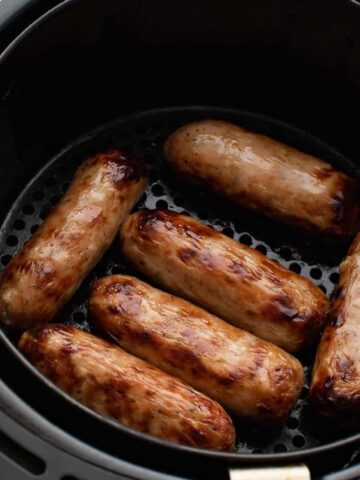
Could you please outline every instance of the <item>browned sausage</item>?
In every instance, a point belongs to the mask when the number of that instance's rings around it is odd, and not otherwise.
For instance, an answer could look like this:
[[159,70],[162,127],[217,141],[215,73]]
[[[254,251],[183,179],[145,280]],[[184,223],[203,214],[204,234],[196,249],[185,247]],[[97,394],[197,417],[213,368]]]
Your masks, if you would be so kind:
[[340,280],[336,296],[333,303],[329,323],[325,329],[318,349],[313,371],[312,383],[310,393],[310,398],[313,404],[325,415],[332,417],[345,424],[358,428],[360,424],[360,234],[358,234],[354,241],[347,257],[340,266]]
[[118,150],[94,155],[81,165],[66,193],[35,234],[18,254],[14,257],[0,277],[0,321],[8,326],[20,328],[30,326],[36,323],[50,321],[75,292],[84,278],[99,260],[111,243],[122,222],[140,196],[146,184],[146,171],[140,162],[128,158]]
[[348,176],[335,170],[331,165],[313,156],[308,155],[265,136],[251,132],[233,124],[216,120],[204,120],[183,126],[172,134],[167,141],[165,147],[166,156],[173,168],[191,181],[200,183],[214,191],[233,200],[243,206],[281,220],[291,225],[321,234],[326,239],[343,239],[355,233],[359,226],[360,212],[360,189],[358,184]]
[[163,370],[178,377],[217,401],[231,412],[255,423],[266,424],[276,423],[285,419],[294,405],[301,391],[303,384],[303,369],[299,361],[279,348],[252,335],[228,324],[189,302],[156,289],[136,278],[122,275],[104,277],[92,285],[89,304],[91,317],[99,328],[106,332],[117,341],[122,348],[148,361]]
[[286,269],[257,251],[239,243],[189,217],[162,210],[139,211],[129,217],[124,224],[121,233],[122,250],[125,256],[142,272],[173,292],[189,299],[227,321],[279,346],[289,351],[294,352],[310,344],[323,324],[328,308],[328,301],[323,292],[308,280]]
[[18,347],[34,365],[62,389],[81,402],[103,415],[114,419],[126,426],[174,442],[197,447],[220,450],[234,450],[235,431],[230,418],[218,403],[193,389],[181,381],[153,367],[149,364],[125,352],[118,347],[83,331],[64,325],[53,324],[38,326],[22,335]]

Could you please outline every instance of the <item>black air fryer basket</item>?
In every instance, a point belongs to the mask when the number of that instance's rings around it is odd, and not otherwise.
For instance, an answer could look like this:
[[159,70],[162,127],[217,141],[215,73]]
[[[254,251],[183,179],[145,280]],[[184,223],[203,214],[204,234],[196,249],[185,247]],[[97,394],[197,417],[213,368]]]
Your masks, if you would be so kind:
[[[271,220],[246,212],[209,193],[187,186],[171,173],[163,158],[163,142],[179,125],[203,118],[226,119],[321,157],[360,181],[360,172],[357,117],[360,105],[360,8],[352,1],[268,0],[210,2],[206,1],[67,0],[46,11],[58,2],[18,2],[0,1],[1,45],[7,46],[0,57],[0,216],[0,264],[2,269],[40,224],[64,192],[77,166],[93,152],[118,147],[144,160],[150,172],[150,183],[136,208],[166,208],[191,215],[312,280],[331,297],[337,285],[339,264],[347,247],[320,245]],[[98,415],[70,398],[35,370],[16,349],[17,335],[4,329],[0,333],[1,384],[0,391],[0,478],[72,480],[131,478],[136,479],[239,479],[252,468],[250,479],[264,478],[263,468],[272,468],[273,479],[306,478],[333,480],[360,478],[360,469],[357,465],[360,434],[343,430],[317,416],[308,405],[307,396],[314,351],[301,357],[308,381],[295,408],[284,427],[254,428],[235,421],[238,433],[236,453],[228,454],[177,446],[128,429]],[[86,279],[72,300],[58,316],[58,320],[91,331],[87,316],[87,291],[92,280],[108,274],[121,273],[138,274],[123,262],[116,242]],[[285,477],[295,472],[298,467],[299,477]]]

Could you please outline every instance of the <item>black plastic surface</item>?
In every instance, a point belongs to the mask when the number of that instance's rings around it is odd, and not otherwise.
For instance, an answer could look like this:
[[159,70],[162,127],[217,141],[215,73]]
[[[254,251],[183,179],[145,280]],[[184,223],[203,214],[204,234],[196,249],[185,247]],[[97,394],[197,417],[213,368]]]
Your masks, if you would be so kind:
[[60,3],[63,0],[0,0],[0,52],[26,27],[52,7]]

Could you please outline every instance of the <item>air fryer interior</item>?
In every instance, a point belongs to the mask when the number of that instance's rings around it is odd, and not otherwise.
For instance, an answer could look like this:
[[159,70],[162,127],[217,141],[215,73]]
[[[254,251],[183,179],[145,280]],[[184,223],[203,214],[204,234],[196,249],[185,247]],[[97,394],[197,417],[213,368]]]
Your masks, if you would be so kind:
[[[234,1],[214,2],[108,1],[89,0],[73,2],[30,33],[15,49],[7,52],[1,66],[0,171],[2,182],[0,210],[3,218],[10,211],[1,233],[1,261],[3,265],[35,229],[61,194],[77,165],[93,150],[119,145],[145,159],[150,168],[151,184],[139,205],[151,208],[159,206],[192,213],[233,237],[247,243],[314,281],[331,294],[337,281],[337,266],[346,249],[322,248],[274,222],[246,214],[206,193],[192,192],[171,177],[162,160],[161,146],[164,139],[176,126],[191,120],[211,116],[233,120],[320,156],[357,177],[357,123],[353,120],[360,108],[356,73],[360,68],[357,55],[359,40],[356,36],[356,12],[342,1],[312,3],[293,1],[268,2],[259,0],[242,4]],[[79,410],[74,421],[72,406],[47,389],[21,364],[13,361],[4,377],[22,397],[44,414],[90,442],[119,454],[119,447],[110,444],[121,435],[116,429],[103,426],[100,421]],[[322,423],[315,422],[304,397],[284,428],[277,431],[258,431],[239,424],[238,453],[283,453],[326,444],[349,435],[336,429],[324,436]],[[87,327],[85,297],[89,279],[63,314],[73,324]],[[118,250],[114,247],[92,274],[91,278],[124,270]],[[136,440],[126,438],[121,451],[137,461]],[[121,119],[78,143],[73,143],[77,137],[116,118]],[[122,120],[127,114],[176,105],[180,108],[160,110]],[[189,105],[222,106],[218,109],[182,108]],[[342,152],[344,157],[311,136],[315,135]],[[309,135],[287,126],[293,124],[305,130]],[[311,355],[303,360],[310,366]],[[41,172],[30,182],[41,167]]]
[[[183,124],[207,117],[229,120],[256,131],[269,134],[273,137],[318,155],[360,179],[360,175],[350,162],[327,146],[302,132],[262,116],[227,109],[203,107],[180,107],[169,109],[158,109],[126,117],[100,128],[66,147],[32,179],[12,206],[2,228],[0,238],[1,263],[4,267],[11,258],[38,227],[67,188],[76,168],[93,153],[119,147],[124,151],[146,161],[150,176],[149,185],[136,208],[168,208],[174,211],[191,215],[221,231],[230,237],[253,247],[292,270],[309,278],[329,295],[333,293],[338,277],[338,267],[345,250],[336,246],[326,248],[280,225],[257,215],[247,213],[227,202],[197,188],[192,188],[174,176],[163,157],[163,143],[172,131]],[[308,408],[307,397],[313,354],[305,354],[302,359],[306,367],[307,381],[301,396],[291,416],[284,426],[275,428],[252,428],[234,419],[238,428],[237,453],[280,453],[297,451],[301,447],[308,448],[329,443],[347,436],[346,432],[335,429],[324,428],[324,424],[318,416]],[[93,327],[87,313],[87,300],[91,282],[106,275],[120,273],[142,276],[125,262],[120,253],[119,242],[117,237],[110,250],[83,283],[74,297],[55,320],[88,330],[93,331]],[[17,336],[8,332],[9,338],[16,344]]]

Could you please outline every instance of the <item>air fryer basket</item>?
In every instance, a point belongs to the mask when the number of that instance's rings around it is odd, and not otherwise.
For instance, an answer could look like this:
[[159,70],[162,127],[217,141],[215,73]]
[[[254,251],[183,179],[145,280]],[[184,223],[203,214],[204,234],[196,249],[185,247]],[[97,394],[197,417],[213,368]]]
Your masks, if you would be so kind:
[[[338,277],[338,265],[344,253],[344,248],[334,247],[325,249],[278,224],[252,214],[245,213],[235,206],[196,188],[192,188],[174,176],[163,157],[163,144],[168,135],[182,124],[205,118],[218,118],[228,120],[269,135],[310,153],[316,154],[360,179],[360,175],[348,160],[326,145],[303,132],[262,116],[219,108],[189,107],[150,111],[124,118],[85,136],[65,148],[53,159],[29,182],[11,208],[1,230],[0,239],[1,263],[4,267],[11,258],[38,227],[65,191],[75,170],[83,160],[93,153],[117,147],[146,161],[150,174],[150,183],[136,208],[168,208],[176,212],[189,214],[221,231],[228,236],[253,247],[288,268],[308,278],[317,284],[329,295],[333,293]],[[315,414],[311,412],[307,403],[309,376],[313,359],[313,352],[302,359],[306,367],[307,381],[301,396],[291,416],[282,428],[255,429],[238,424],[237,453],[279,453],[296,451],[300,448],[310,448],[343,438],[347,434],[338,430],[329,431]],[[90,282],[108,274],[123,273],[140,276],[121,258],[118,237],[103,259],[90,274],[69,304],[55,320],[92,331],[92,327],[87,318],[87,300]],[[13,338],[9,331],[9,338]]]
[[[165,208],[190,214],[237,240],[253,247],[292,270],[309,278],[331,297],[338,281],[338,265],[347,247],[326,247],[266,218],[245,212],[231,203],[186,184],[171,173],[163,157],[162,147],[165,139],[178,126],[197,119],[213,117],[230,120],[321,157],[360,180],[356,157],[358,149],[351,112],[356,112],[359,101],[355,83],[348,86],[343,63],[338,67],[323,57],[320,69],[307,60],[302,22],[307,18],[307,31],[314,35],[319,26],[312,17],[324,20],[320,29],[325,37],[333,21],[341,32],[347,27],[344,45],[351,54],[355,48],[353,16],[340,10],[340,2],[331,2],[313,10],[310,2],[279,2],[277,12],[260,0],[243,8],[235,2],[226,1],[220,13],[206,2],[178,2],[182,13],[168,21],[166,7],[159,2],[148,3],[138,0],[133,2],[65,1],[69,6],[56,8],[44,23],[30,29],[2,58],[0,122],[2,126],[0,148],[3,189],[0,194],[2,215],[5,219],[0,231],[0,262],[3,267],[36,229],[63,193],[77,166],[93,152],[118,146],[144,160],[150,170],[150,184],[136,208]],[[298,461],[359,440],[359,436],[341,430],[317,417],[307,403],[308,384],[291,416],[282,428],[255,428],[235,420],[238,436],[236,454],[220,454],[192,449],[190,458],[237,462],[283,462]],[[107,444],[107,438],[94,439],[94,433],[86,430],[86,419],[108,425],[111,439],[121,435],[131,438],[122,453],[127,454],[137,444],[184,455],[191,450],[184,447],[166,446],[164,442],[129,431],[77,404],[75,410],[82,419],[78,426],[54,411],[52,402],[41,402],[40,390],[45,384],[62,410],[76,403],[45,380],[15,351],[16,335],[4,330],[1,335],[19,368],[30,373],[39,390],[34,390],[36,409],[72,429],[86,441]],[[58,315],[58,320],[91,330],[87,317],[87,296],[89,284],[94,278],[113,273],[139,274],[123,262],[116,240],[108,253],[91,273],[68,306]],[[302,356],[308,381],[314,352]],[[242,28],[254,37],[249,39],[237,27],[230,9],[236,10]],[[198,102],[236,107],[187,106]],[[24,399],[30,396],[18,383],[15,388]],[[325,47],[316,36],[314,42],[325,56]],[[236,62],[240,69],[225,68]],[[176,104],[185,106],[157,108]],[[86,22],[82,22],[86,6]],[[290,125],[300,125],[304,131]],[[345,156],[329,145],[337,147]]]
[[[337,246],[324,248],[281,225],[253,214],[246,213],[237,207],[204,191],[192,188],[177,178],[169,169],[163,157],[163,144],[168,135],[182,124],[203,118],[218,118],[228,120],[273,137],[310,153],[318,155],[360,180],[359,171],[344,157],[322,142],[295,128],[263,116],[227,109],[204,107],[180,107],[176,108],[154,110],[123,118],[82,137],[65,148],[36,174],[13,204],[2,226],[0,238],[1,262],[4,266],[37,228],[65,191],[75,170],[83,160],[93,153],[117,147],[146,161],[150,174],[150,183],[136,208],[166,208],[191,215],[221,231],[228,236],[253,247],[292,270],[307,277],[317,284],[329,295],[333,293],[338,277],[338,265],[346,250]],[[237,454],[297,452],[300,448],[308,449],[330,443],[348,436],[347,432],[328,427],[308,406],[307,399],[309,376],[313,359],[313,351],[302,358],[306,368],[307,381],[301,396],[291,416],[283,427],[271,428],[253,428],[235,420],[238,432]],[[87,300],[90,282],[107,274],[125,273],[139,276],[121,257],[118,238],[103,259],[90,274],[69,304],[58,316],[56,320],[91,331],[92,327],[87,318]],[[16,341],[15,334],[7,331],[9,340]]]

